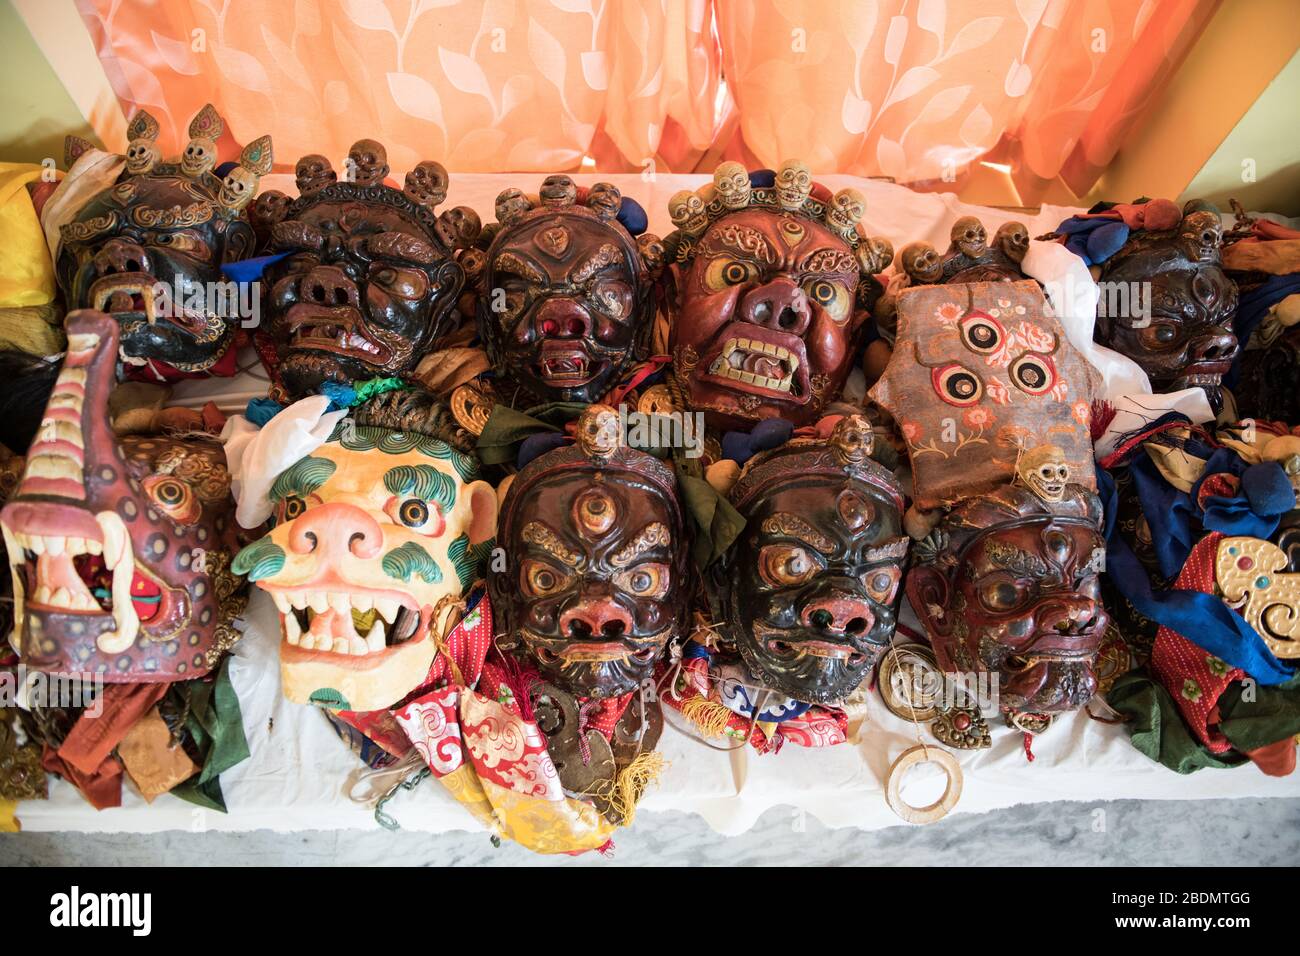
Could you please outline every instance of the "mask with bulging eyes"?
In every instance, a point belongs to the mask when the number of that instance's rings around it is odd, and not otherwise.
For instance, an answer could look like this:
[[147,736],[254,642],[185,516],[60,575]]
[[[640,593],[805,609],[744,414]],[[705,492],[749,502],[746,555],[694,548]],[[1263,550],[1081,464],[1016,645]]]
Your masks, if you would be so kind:
[[1217,215],[1204,211],[1187,214],[1175,229],[1160,232],[1136,230],[1121,250],[1101,265],[1101,287],[1125,293],[1124,297],[1103,298],[1095,331],[1096,341],[1133,359],[1146,372],[1157,394],[1200,386],[1215,408],[1222,406],[1221,383],[1239,353],[1239,344],[1231,329],[1238,302],[1238,287],[1223,271],[1220,259],[1221,228]]
[[[236,197],[210,170],[212,164],[192,153],[189,164],[162,162],[154,141],[159,131],[155,120],[142,110],[131,120],[131,145],[126,170],[115,183],[88,199],[72,219],[60,226],[61,241],[55,263],[56,280],[69,309],[97,309],[113,316],[121,327],[121,347],[128,369],[151,362],[150,380],[206,375],[227,354],[243,316],[217,291],[229,287],[220,267],[249,257],[255,252],[256,236],[244,210],[256,187],[258,171],[270,169],[270,141],[264,137],[250,145],[244,153],[264,145],[258,163],[234,168],[248,190]],[[205,123],[191,129],[210,133],[220,121],[210,107],[204,107]]]
[[941,668],[951,674],[996,674],[1000,709],[1008,713],[1051,714],[1082,707],[1096,692],[1095,660],[1109,621],[1100,598],[1100,573],[1106,547],[1101,532],[1101,504],[1094,494],[1072,483],[1059,502],[1040,496],[1031,488],[1016,483],[961,502],[941,520],[929,537],[914,547],[914,564],[905,583],[909,601],[924,626]]
[[898,296],[898,332],[893,356],[869,396],[893,415],[912,460],[915,503],[923,511],[1011,482],[1020,467],[1027,481],[1057,485],[1056,476],[1037,473],[1038,465],[1060,466],[1071,480],[1091,489],[1095,483],[1090,422],[1098,375],[1068,340],[1060,323],[1050,313],[1038,284],[1027,281],[929,285],[904,289]]
[[314,392],[324,381],[346,382],[410,373],[438,339],[452,330],[460,319],[455,305],[464,283],[464,272],[439,234],[433,209],[382,183],[337,182],[313,189],[296,200],[272,229],[268,251],[289,254],[268,268],[262,282],[268,291],[263,306],[269,313],[268,328],[281,360],[280,375],[290,399]]
[[716,428],[740,428],[776,416],[800,425],[815,421],[843,387],[868,313],[868,290],[876,281],[860,272],[857,249],[870,241],[858,232],[866,201],[856,190],[844,190],[824,202],[808,199],[813,185],[806,166],[791,160],[768,185],[742,192],[730,186],[735,164],[724,164],[716,179],[729,187],[709,201],[697,194],[679,193],[670,200],[669,211],[679,230],[665,240],[671,258],[677,259],[664,273],[674,377],[691,404]]
[[505,550],[507,568],[488,577],[494,607],[503,625],[495,643],[527,659],[550,682],[579,697],[609,698],[635,691],[649,676],[670,640],[682,633],[686,618],[687,542],[675,476],[661,461],[618,442],[618,413],[608,406],[592,405],[579,420],[577,444],[556,449],[533,460],[514,478],[502,504],[498,541]]
[[902,530],[903,493],[892,473],[870,458],[870,426],[858,415],[840,420],[827,442],[792,442],[751,462],[731,493],[731,502],[746,519],[746,530],[713,570],[720,605],[718,617],[723,635],[737,646],[750,672],[768,686],[800,701],[832,704],[848,697],[873,670],[893,635],[908,546]]
[[14,581],[14,644],[29,669],[66,674],[93,674],[108,682],[166,682],[204,677],[240,637],[234,622],[245,606],[247,590],[232,571],[232,559],[243,543],[234,520],[231,479],[222,447],[213,439],[142,434],[117,437],[109,427],[109,398],[115,384],[120,331],[112,316],[81,309],[67,316],[68,349],[18,486],[0,513],[0,521]]
[[612,186],[594,190],[595,207],[577,204],[568,177],[549,177],[538,207],[533,208],[518,190],[507,190],[498,198],[497,214],[505,216],[490,245],[479,291],[478,324],[486,351],[505,387],[497,390],[521,407],[555,401],[597,402],[632,365],[648,356],[655,309],[652,277],[643,258],[640,244],[611,213],[614,201],[623,202]]

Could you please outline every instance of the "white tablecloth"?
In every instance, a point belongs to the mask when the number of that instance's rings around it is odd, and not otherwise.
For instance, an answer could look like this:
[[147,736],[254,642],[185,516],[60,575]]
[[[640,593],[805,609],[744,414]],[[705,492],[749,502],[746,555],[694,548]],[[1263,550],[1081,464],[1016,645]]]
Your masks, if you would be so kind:
[[[236,649],[231,674],[242,705],[251,758],[222,776],[229,814],[203,810],[166,794],[149,805],[127,784],[122,807],[96,812],[70,784],[52,780],[50,800],[23,802],[17,812],[24,829],[92,831],[365,829],[377,827],[369,805],[348,795],[361,764],[316,709],[288,703],[279,692],[278,628],[271,600],[258,590],[250,603],[247,632]],[[884,800],[884,783],[892,760],[918,740],[915,728],[886,711],[874,693],[858,737],[842,746],[812,750],[787,745],[778,755],[714,751],[669,725],[658,748],[670,763],[659,784],[644,797],[637,826],[654,826],[653,812],[673,810],[700,814],[717,831],[730,834],[746,831],[769,808],[785,805],[806,811],[828,826],[874,829],[901,823]],[[1184,778],[1135,751],[1122,728],[1094,721],[1082,712],[1061,720],[1034,741],[1034,762],[1025,759],[1021,734],[994,722],[991,749],[957,753],[965,779],[956,813],[983,812],[1031,801],[1300,796],[1300,777],[1270,778],[1251,764],[1227,771],[1205,770]],[[853,184],[868,196],[868,232],[887,236],[897,248],[922,238],[946,249],[950,223],[960,215],[978,214],[991,233],[1006,220],[1019,219],[1037,236],[1078,210],[1045,206],[1035,217],[970,206],[947,194],[921,194],[887,183],[831,175],[823,180],[832,190]],[[393,800],[386,808],[404,828],[431,831],[479,828],[469,815],[431,780]],[[575,175],[580,184],[609,180],[647,207],[651,231],[667,234],[666,203],[674,192],[706,182],[704,176],[662,175],[649,182],[636,175]],[[535,192],[543,174],[497,175],[455,175],[446,205],[466,204],[489,214],[497,192],[511,185]],[[248,398],[265,393],[256,369],[239,379],[183,384],[175,398],[196,406],[213,397],[227,410],[240,410]],[[290,178],[271,176],[262,185],[294,193]]]

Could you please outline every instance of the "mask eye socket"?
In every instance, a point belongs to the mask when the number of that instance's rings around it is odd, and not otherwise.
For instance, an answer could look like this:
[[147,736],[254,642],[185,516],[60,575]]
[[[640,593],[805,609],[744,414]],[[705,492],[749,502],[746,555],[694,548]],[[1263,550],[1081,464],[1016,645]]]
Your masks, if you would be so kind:
[[820,565],[808,550],[800,546],[780,544],[764,546],[759,553],[759,568],[762,578],[772,587],[786,587],[800,585],[812,579],[820,569]]
[[804,283],[803,288],[806,295],[824,309],[835,322],[842,322],[848,316],[852,302],[852,298],[848,290],[841,284],[824,279],[810,279]]
[[985,313],[976,311],[967,316],[960,322],[960,334],[964,345],[972,351],[983,354],[987,354],[995,351],[1005,342],[1005,331],[998,321]]
[[867,571],[862,577],[862,582],[872,600],[882,604],[891,604],[895,596],[901,576],[901,570],[897,568],[882,568],[878,567]]
[[613,579],[615,586],[620,590],[640,598],[660,599],[666,594],[670,579],[670,570],[666,565],[659,563],[651,563],[637,566],[617,573]]
[[980,601],[988,611],[999,613],[1004,613],[1018,609],[1025,603],[1028,596],[1027,590],[1011,580],[1004,578],[999,578],[981,584],[977,590]]
[[145,481],[144,486],[154,501],[167,516],[183,524],[188,524],[197,520],[201,508],[189,484],[170,476],[155,476]]
[[757,277],[757,270],[752,264],[731,258],[719,258],[709,263],[704,273],[703,282],[709,292],[718,292],[754,281]]
[[283,520],[292,520],[300,516],[308,509],[304,499],[295,495],[291,495],[283,500],[281,504],[281,508]]
[[573,578],[571,573],[558,570],[552,566],[536,559],[527,559],[521,567],[521,588],[525,596],[532,598],[546,597],[563,591],[571,585]]
[[1051,390],[1057,383],[1056,371],[1051,357],[1030,353],[1017,358],[1009,368],[1010,378],[1017,388],[1030,395],[1042,395]]
[[957,363],[954,363],[932,370],[932,383],[935,390],[944,401],[950,404],[962,407],[973,405],[981,400],[984,393],[983,383],[979,376],[964,366]]
[[445,527],[445,520],[438,506],[418,497],[409,497],[405,498],[391,497],[384,507],[385,514],[395,523],[420,534],[433,537],[441,535]]

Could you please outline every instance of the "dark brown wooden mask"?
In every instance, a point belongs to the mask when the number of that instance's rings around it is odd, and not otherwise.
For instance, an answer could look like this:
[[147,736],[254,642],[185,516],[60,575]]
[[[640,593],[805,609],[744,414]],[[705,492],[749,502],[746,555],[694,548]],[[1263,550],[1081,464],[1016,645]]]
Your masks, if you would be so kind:
[[1175,229],[1157,232],[1137,231],[1121,250],[1103,265],[1100,279],[1103,295],[1095,332],[1096,341],[1133,359],[1147,374],[1156,393],[1203,387],[1215,409],[1221,405],[1220,383],[1238,353],[1238,343],[1230,328],[1238,300],[1237,287],[1221,268],[1220,254],[1222,230],[1217,214],[1201,211],[1187,214]]
[[1080,707],[1096,693],[1096,676],[1092,668],[1109,619],[1100,600],[1099,575],[1104,554],[1100,503],[1093,493],[1074,483],[1066,486],[1058,501],[1046,500],[1022,483],[960,502],[914,550],[915,565],[906,579],[908,599],[926,629],[940,665],[946,672],[962,674],[995,673],[1001,710],[1010,712],[1055,713]]
[[892,473],[868,457],[872,433],[864,418],[851,415],[838,423],[828,442],[792,442],[752,462],[731,492],[731,501],[746,519],[746,529],[717,567],[715,576],[720,602],[719,625],[724,635],[737,645],[750,671],[767,685],[799,700],[826,704],[844,699],[870,674],[893,635],[908,543],[902,532],[902,491]]
[[438,339],[453,329],[457,321],[456,302],[464,283],[464,271],[438,233],[433,210],[380,181],[364,184],[357,180],[312,185],[272,227],[268,251],[291,254],[268,268],[264,278],[269,327],[282,361],[281,375],[291,398],[311,393],[324,381],[346,382],[411,372]]
[[641,249],[656,240],[646,233],[635,239],[615,218],[621,199],[613,186],[591,190],[584,205],[576,203],[576,189],[567,176],[552,176],[543,185],[540,205],[534,208],[518,189],[505,190],[497,200],[498,228],[490,246],[481,279],[478,318],[480,334],[494,368],[505,384],[498,390],[522,407],[552,401],[598,402],[632,364],[647,357],[654,318],[652,278]]
[[580,697],[611,697],[635,690],[648,676],[670,640],[682,632],[686,611],[688,545],[673,471],[651,455],[622,446],[617,411],[595,404],[579,419],[578,444],[553,450],[529,463],[514,479],[503,501],[497,540],[506,553],[507,569],[489,577],[494,609],[503,624],[496,643],[526,658],[560,689]]

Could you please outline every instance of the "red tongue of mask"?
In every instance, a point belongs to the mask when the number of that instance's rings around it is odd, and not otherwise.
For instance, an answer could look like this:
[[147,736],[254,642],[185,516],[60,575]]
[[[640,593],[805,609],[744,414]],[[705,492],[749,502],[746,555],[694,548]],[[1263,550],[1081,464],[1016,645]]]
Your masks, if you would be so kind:
[[[75,569],[95,597],[101,601],[101,605],[111,609],[112,573],[105,566],[102,555],[80,554],[73,559]],[[131,595],[135,611],[141,621],[146,621],[155,616],[160,607],[162,592],[157,584],[137,571],[133,577]]]

